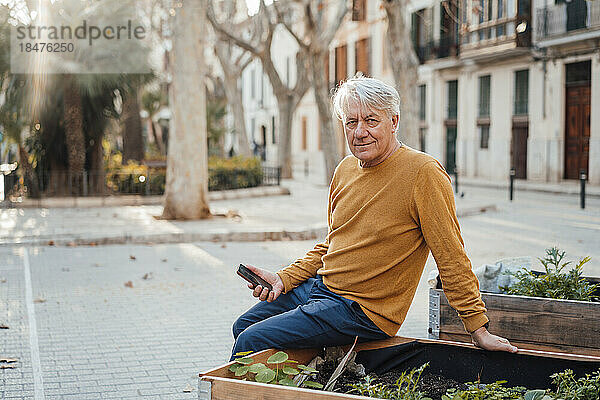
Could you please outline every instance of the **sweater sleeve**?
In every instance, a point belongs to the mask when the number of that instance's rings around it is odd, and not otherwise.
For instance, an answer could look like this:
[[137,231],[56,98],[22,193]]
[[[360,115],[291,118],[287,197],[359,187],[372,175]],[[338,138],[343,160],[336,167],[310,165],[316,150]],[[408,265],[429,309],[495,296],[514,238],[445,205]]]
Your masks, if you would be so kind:
[[479,283],[472,270],[471,263],[466,254],[457,216],[450,178],[438,162],[433,160],[423,165],[419,170],[413,190],[413,213],[416,217],[426,242],[433,255],[439,270],[442,286],[450,304],[458,313],[467,332],[472,332],[484,325],[489,321],[485,314],[486,310],[479,291]]
[[322,257],[327,253],[329,246],[329,235],[331,231],[332,194],[335,177],[334,175],[329,191],[327,210],[328,228],[328,233],[324,241],[315,245],[313,249],[308,252],[303,258],[299,258],[289,266],[277,272],[284,284],[284,293],[288,292],[310,278],[316,276],[318,270],[323,266]]

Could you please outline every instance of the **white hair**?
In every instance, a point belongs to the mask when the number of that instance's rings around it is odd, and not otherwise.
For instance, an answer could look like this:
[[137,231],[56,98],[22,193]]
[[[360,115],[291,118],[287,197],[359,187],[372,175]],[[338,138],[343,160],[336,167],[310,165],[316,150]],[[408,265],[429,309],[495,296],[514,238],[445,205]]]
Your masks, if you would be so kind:
[[344,121],[350,106],[351,102],[359,104],[362,110],[367,110],[372,109],[386,112],[390,117],[400,114],[400,97],[395,88],[377,79],[357,75],[347,80],[336,89],[332,100],[335,114],[339,120]]

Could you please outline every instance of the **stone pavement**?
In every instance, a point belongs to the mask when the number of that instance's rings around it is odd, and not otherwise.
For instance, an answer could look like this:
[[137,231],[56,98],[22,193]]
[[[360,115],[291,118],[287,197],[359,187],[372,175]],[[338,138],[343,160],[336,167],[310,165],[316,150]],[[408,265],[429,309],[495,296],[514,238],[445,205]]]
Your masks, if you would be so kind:
[[[141,244],[210,241],[247,241],[316,239],[326,234],[327,187],[287,180],[282,185],[290,190],[290,195],[279,195],[210,201],[212,212],[224,214],[233,211],[228,217],[222,216],[200,221],[168,221],[156,219],[162,212],[162,205],[152,205],[70,208],[19,208],[0,210],[0,245],[46,245],[50,243],[57,245],[90,244],[115,244],[132,243]],[[494,203],[457,198],[457,206],[459,217],[495,208]]]

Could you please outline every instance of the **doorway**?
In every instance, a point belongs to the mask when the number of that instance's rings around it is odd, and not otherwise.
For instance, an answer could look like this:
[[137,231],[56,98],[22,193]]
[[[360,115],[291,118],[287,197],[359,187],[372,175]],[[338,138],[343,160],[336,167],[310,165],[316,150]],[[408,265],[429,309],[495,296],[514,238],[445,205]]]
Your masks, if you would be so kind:
[[586,61],[572,64],[567,64],[566,72],[565,109],[566,114],[565,119],[565,152],[564,179],[579,179],[580,170],[588,174],[589,156],[590,122],[591,88],[591,61]]

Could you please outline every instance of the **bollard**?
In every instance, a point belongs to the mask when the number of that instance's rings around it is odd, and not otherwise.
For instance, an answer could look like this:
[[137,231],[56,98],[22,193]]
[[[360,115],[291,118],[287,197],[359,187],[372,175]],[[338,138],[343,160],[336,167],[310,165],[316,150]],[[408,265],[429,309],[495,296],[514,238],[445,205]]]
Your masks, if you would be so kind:
[[587,176],[585,171],[584,170],[580,170],[579,178],[580,180],[580,205],[581,209],[585,209],[585,189]]
[[454,171],[454,178],[455,194],[458,194],[458,170],[455,166],[453,173]]
[[516,175],[516,172],[514,168],[511,168],[510,171],[510,176],[509,195],[509,200],[512,201],[513,199],[514,184],[514,180]]

